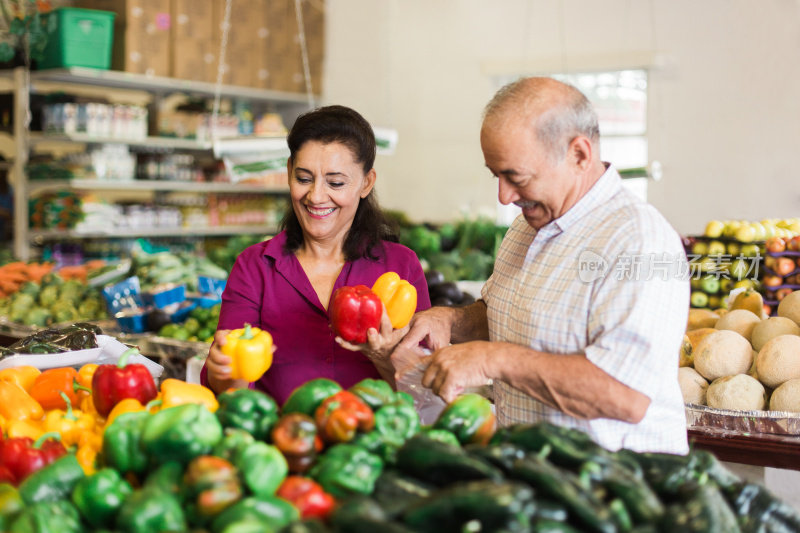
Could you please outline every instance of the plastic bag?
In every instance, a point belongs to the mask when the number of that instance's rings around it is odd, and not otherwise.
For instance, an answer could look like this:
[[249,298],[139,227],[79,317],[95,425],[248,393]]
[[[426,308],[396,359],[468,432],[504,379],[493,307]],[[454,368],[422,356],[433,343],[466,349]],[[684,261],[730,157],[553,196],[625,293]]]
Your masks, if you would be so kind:
[[424,349],[415,350],[398,348],[392,356],[392,361],[396,370],[396,385],[398,390],[410,394],[414,400],[414,406],[420,417],[421,423],[425,425],[433,424],[447,404],[430,389],[423,386],[421,380],[430,361],[430,350]]

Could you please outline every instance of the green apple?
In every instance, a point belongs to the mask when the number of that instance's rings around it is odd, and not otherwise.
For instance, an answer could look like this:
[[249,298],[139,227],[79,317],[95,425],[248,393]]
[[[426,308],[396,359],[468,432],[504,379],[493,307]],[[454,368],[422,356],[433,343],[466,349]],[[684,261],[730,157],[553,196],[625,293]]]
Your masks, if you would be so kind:
[[708,244],[701,241],[697,241],[692,245],[691,252],[693,254],[702,256],[707,255],[708,251]]
[[743,244],[740,249],[740,255],[744,257],[757,257],[760,252],[760,247],[756,244]]
[[726,247],[724,243],[717,240],[713,240],[708,243],[707,251],[707,255],[711,256],[715,256],[724,255],[726,252]]
[[725,228],[723,231],[723,236],[727,237],[732,238],[734,237],[736,232],[740,226],[742,222],[734,220],[725,222]]
[[739,280],[743,280],[751,270],[749,261],[739,258],[731,262],[728,269],[730,274],[733,279]]
[[755,280],[749,279],[738,280],[734,285],[734,289],[744,288],[745,289],[755,288],[756,285],[754,281]]
[[741,248],[739,243],[733,242],[729,242],[727,245],[727,254],[733,257],[739,255]]
[[701,279],[701,289],[708,294],[715,294],[719,291],[720,287],[720,280],[713,276],[706,276]]
[[708,301],[708,307],[712,309],[716,309],[720,307],[722,300],[723,299],[719,296],[715,295],[713,296],[709,296]]
[[728,293],[732,290],[733,286],[733,282],[730,278],[726,277],[720,279],[720,292],[724,294]]
[[692,277],[690,280],[690,286],[692,290],[700,290],[701,288],[701,278],[696,277]]
[[704,292],[696,291],[691,293],[690,302],[692,307],[699,308],[705,308],[708,304],[708,296]]
[[743,224],[735,231],[734,238],[737,240],[744,243],[750,243],[756,240],[757,234],[757,229],[750,224]]
[[705,236],[711,238],[716,238],[721,237],[725,228],[725,224],[721,221],[717,220],[712,220],[707,223],[704,233]]

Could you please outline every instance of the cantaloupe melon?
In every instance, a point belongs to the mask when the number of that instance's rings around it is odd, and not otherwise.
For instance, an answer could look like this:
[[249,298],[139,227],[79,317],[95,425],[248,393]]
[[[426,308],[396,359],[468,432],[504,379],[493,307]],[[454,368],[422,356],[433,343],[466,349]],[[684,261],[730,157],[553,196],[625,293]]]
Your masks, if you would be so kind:
[[800,326],[790,319],[785,317],[775,316],[762,321],[754,327],[751,337],[751,343],[754,349],[758,351],[770,340],[775,337],[782,335],[800,335]]
[[708,382],[694,369],[690,367],[681,367],[678,371],[678,379],[685,404],[706,405],[706,391],[708,387]]
[[689,331],[696,329],[708,327],[714,327],[720,316],[716,313],[707,309],[692,308],[689,311],[687,326],[686,330]]
[[789,318],[797,324],[800,325],[800,291],[794,291],[781,300],[778,306],[777,312],[778,316]]
[[757,380],[746,374],[740,374],[731,376],[722,377],[713,381],[709,386],[706,392],[707,405],[714,408],[745,411],[762,410],[766,407],[766,392],[763,385]]
[[692,346],[693,350],[696,350],[698,345],[700,341],[708,335],[718,330],[712,327],[708,328],[701,328],[688,331],[685,335],[689,340]]
[[726,376],[746,373],[752,364],[753,353],[749,341],[736,332],[729,330],[719,330],[708,335],[699,343],[697,348],[694,352],[694,368],[705,378],[710,381]]
[[776,388],[783,383],[791,379],[800,378],[800,336],[792,335],[781,335],[768,341],[757,354],[756,363],[759,380],[765,385],[771,388]]
[[777,411],[781,411],[800,412],[800,379],[795,378],[785,382],[773,391],[770,400],[770,410]]
[[715,325],[715,329],[720,330],[728,330],[735,331],[745,338],[750,341],[755,326],[761,322],[761,318],[750,311],[743,309],[738,309],[729,312],[718,320]]

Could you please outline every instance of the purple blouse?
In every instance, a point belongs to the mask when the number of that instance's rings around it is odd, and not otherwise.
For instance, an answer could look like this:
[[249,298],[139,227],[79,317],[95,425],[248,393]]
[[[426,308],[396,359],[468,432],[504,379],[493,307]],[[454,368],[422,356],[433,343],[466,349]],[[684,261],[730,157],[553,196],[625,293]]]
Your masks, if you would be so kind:
[[[234,265],[223,294],[218,329],[237,329],[248,323],[270,332],[276,349],[271,367],[253,386],[271,395],[280,406],[296,387],[314,378],[330,378],[346,388],[365,378],[380,378],[377,368],[362,354],[341,348],[334,340],[335,336],[329,325],[329,317],[295,255],[284,253],[285,232],[281,232],[272,239],[249,247],[240,254]],[[334,291],[340,287],[362,284],[371,287],[380,275],[388,271],[397,272],[401,278],[409,281],[418,290],[417,312],[429,308],[430,300],[423,270],[415,253],[403,245],[384,241],[382,246],[375,249],[376,260],[362,258],[344,265],[334,285]],[[201,374],[201,383],[207,386],[207,370],[204,364]]]

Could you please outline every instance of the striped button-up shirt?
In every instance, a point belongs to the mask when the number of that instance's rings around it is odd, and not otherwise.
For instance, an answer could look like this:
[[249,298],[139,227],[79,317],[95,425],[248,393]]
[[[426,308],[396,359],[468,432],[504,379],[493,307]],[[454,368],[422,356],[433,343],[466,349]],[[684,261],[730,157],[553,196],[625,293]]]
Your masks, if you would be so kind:
[[500,247],[493,273],[481,292],[487,307],[490,340],[511,342],[552,354],[584,353],[588,360],[625,385],[648,396],[651,401],[643,420],[638,425],[610,419],[579,420],[544,404],[504,382],[495,382],[495,400],[499,425],[546,420],[583,430],[605,448],[678,453],[688,452],[685,413],[677,377],[679,350],[688,315],[689,287],[686,258],[678,234],[655,208],[640,200],[624,188],[616,170],[612,166],[568,212],[536,231],[520,215],[512,224]]

